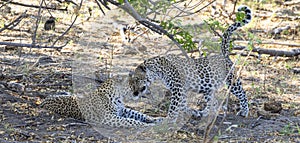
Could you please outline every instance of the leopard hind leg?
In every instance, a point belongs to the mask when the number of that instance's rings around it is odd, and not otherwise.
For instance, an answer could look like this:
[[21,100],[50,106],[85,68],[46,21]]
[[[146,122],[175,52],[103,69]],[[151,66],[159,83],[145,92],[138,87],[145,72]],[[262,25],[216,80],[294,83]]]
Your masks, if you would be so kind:
[[228,78],[227,81],[228,88],[229,88],[231,93],[235,95],[238,99],[240,103],[240,111],[236,114],[244,117],[247,117],[249,112],[248,101],[245,90],[243,89],[241,80],[238,77],[235,82],[233,79],[234,75],[231,73]]

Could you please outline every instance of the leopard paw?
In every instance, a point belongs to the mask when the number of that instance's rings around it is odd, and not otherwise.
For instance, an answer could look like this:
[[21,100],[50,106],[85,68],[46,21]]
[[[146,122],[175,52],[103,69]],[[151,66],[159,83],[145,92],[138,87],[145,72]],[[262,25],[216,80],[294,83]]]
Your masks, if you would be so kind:
[[248,117],[249,109],[243,109],[245,110],[241,110],[236,114],[243,117]]

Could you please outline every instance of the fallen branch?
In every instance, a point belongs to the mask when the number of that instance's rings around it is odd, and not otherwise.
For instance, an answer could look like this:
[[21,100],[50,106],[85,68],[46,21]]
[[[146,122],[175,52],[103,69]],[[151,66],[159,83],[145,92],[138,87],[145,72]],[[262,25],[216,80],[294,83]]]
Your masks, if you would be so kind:
[[269,33],[274,34],[280,34],[282,31],[291,29],[291,26],[287,25],[288,26],[280,27],[276,28],[270,31]]
[[282,3],[286,6],[294,5],[299,4],[300,4],[300,0],[297,1],[297,0],[293,1],[290,1]]
[[68,42],[61,46],[50,46],[44,45],[46,46],[38,45],[29,44],[19,43],[5,42],[0,42],[0,45],[5,45],[18,47],[22,47],[37,48],[51,48],[59,50],[66,46],[68,43]]
[[[272,42],[267,41],[269,42],[264,42],[264,41],[260,43],[254,43],[257,44],[268,44],[277,45],[281,45],[295,47],[300,47],[300,44],[292,43],[288,43],[276,42],[270,41]],[[240,43],[248,43],[248,41],[245,41],[235,40],[235,42]]]
[[[263,54],[267,54],[271,56],[275,56],[288,57],[295,57],[299,55],[300,55],[300,49],[293,49],[289,51],[282,50],[268,49],[261,48],[257,47],[259,48],[254,48],[253,47],[252,52],[255,52],[259,54],[259,55]],[[236,46],[232,49],[235,50],[243,50],[248,48],[245,46]],[[230,53],[230,55],[234,55],[241,54],[243,56],[247,56],[249,55],[248,54],[240,53]],[[198,49],[197,49],[195,50],[193,50],[188,53],[200,52],[199,51]],[[253,54],[251,54],[248,56],[256,57],[258,58],[260,57]]]
[[[34,5],[25,4],[16,2],[12,2],[11,0],[0,0],[3,2],[8,2],[10,4],[18,5],[26,7],[39,8],[40,8],[40,6]],[[65,9],[61,9],[54,7],[48,7],[42,6],[41,8],[45,9],[49,9],[63,11],[67,11],[67,6]]]
[[[267,54],[271,56],[275,56],[288,57],[294,57],[300,55],[300,49],[294,49],[290,51],[279,50],[271,49],[255,48],[254,49],[253,47],[252,52],[257,52],[259,54]],[[235,50],[243,50],[247,48],[248,47],[242,46],[236,46],[232,49]]]
[[251,53],[251,54],[240,52],[233,52],[229,54],[232,55],[236,55],[247,56],[254,57],[258,59],[261,58],[259,56]]
[[285,16],[275,15],[275,16],[272,14],[267,14],[269,15],[265,14],[261,14],[256,13],[252,14],[256,17],[270,18],[269,17],[279,18],[292,20],[296,20],[300,19],[300,16]]

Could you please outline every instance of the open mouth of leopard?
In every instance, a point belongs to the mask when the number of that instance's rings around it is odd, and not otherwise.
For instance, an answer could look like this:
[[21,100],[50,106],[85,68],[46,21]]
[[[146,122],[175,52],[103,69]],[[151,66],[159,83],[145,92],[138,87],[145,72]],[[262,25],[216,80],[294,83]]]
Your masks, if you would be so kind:
[[148,89],[147,91],[147,87],[145,86],[144,85],[141,89],[133,92],[133,99],[136,100],[139,98],[147,98],[147,96],[145,96],[151,93]]

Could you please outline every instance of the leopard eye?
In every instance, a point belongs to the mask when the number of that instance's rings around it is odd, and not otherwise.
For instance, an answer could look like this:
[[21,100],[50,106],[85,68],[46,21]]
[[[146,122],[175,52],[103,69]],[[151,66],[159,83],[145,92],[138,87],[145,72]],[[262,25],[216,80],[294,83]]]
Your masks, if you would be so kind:
[[139,92],[137,91],[136,90],[133,94],[134,96],[138,96]]
[[145,91],[146,90],[146,86],[143,86],[141,90],[141,91]]

